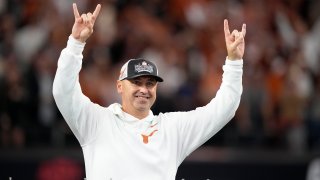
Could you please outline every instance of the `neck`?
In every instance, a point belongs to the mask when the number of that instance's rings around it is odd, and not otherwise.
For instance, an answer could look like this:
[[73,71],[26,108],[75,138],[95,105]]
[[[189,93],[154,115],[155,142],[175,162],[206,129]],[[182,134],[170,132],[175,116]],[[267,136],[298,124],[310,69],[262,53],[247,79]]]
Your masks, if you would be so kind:
[[149,114],[149,110],[145,111],[129,110],[131,109],[126,108],[123,106],[122,105],[122,110],[127,113],[131,115],[140,120],[146,118]]

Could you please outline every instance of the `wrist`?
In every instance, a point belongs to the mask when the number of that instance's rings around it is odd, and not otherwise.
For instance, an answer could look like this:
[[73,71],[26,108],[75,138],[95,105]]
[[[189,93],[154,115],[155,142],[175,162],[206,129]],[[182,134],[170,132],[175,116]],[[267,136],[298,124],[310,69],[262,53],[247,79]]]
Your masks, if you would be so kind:
[[73,40],[79,42],[77,43],[85,44],[85,40],[80,38],[81,37],[76,37],[75,35],[71,34],[70,36]]
[[77,39],[76,39],[71,35],[70,34],[67,44],[67,49],[71,50],[70,51],[75,53],[76,54],[81,54],[84,48],[85,44],[85,43],[82,42]]
[[74,35],[73,32],[70,36],[75,40],[81,43],[85,43],[86,41],[86,39],[80,37],[80,35],[76,36],[78,35]]
[[242,58],[241,57],[237,57],[229,56],[229,54],[226,58],[227,60],[234,61],[242,60]]
[[243,59],[239,59],[233,60],[228,59],[228,57],[226,57],[225,64],[225,65],[229,65],[236,66],[241,65],[242,67],[243,63]]

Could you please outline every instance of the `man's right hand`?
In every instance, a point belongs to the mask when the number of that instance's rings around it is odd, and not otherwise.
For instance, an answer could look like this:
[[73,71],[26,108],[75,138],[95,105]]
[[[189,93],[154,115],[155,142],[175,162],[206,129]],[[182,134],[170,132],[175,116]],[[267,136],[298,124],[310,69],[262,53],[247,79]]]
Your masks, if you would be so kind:
[[229,60],[238,60],[243,59],[244,52],[245,48],[245,43],[244,39],[246,32],[246,24],[244,24],[242,25],[242,29],[240,32],[237,30],[233,30],[231,34],[230,32],[228,22],[229,21],[225,19],[224,22],[224,28],[226,45],[227,49],[228,57]]
[[93,13],[93,14],[90,12],[86,14],[83,14],[80,16],[79,12],[75,3],[73,3],[73,9],[75,20],[72,30],[72,37],[84,43],[90,36],[93,32],[93,27],[96,20],[99,14],[101,7],[101,5],[99,4],[97,5],[95,10]]

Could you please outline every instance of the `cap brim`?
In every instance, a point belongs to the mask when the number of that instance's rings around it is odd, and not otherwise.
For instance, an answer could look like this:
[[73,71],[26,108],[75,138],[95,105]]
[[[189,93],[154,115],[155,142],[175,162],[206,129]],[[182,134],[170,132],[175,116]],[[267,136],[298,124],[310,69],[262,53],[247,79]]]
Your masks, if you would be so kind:
[[123,78],[126,79],[132,79],[142,76],[150,76],[156,79],[156,81],[161,82],[163,82],[163,79],[160,77],[155,75],[147,74],[139,74],[134,76]]

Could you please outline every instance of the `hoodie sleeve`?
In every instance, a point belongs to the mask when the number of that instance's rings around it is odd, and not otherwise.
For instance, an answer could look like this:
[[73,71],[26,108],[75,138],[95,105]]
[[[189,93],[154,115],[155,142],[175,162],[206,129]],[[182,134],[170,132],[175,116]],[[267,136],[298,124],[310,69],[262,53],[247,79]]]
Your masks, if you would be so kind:
[[82,54],[85,44],[80,42],[76,40],[71,36],[68,38],[67,47],[63,49],[61,53],[58,61],[58,65],[56,73],[53,84],[53,95],[58,108],[69,126],[82,146],[86,144],[86,143],[90,141],[96,136],[98,127],[98,118],[94,117],[100,113],[96,112],[100,110],[99,105],[93,103],[82,93],[79,81],[79,73],[81,69],[83,56]]
[[242,92],[243,89],[242,84],[243,64],[243,60],[239,60],[235,61],[226,60],[222,70],[224,71],[223,76],[222,83],[216,95],[206,106],[200,107],[192,111],[184,112],[178,112],[168,113],[164,114],[168,120],[167,122],[176,128],[169,128],[178,132],[173,134],[177,134],[178,150],[180,153],[179,163],[181,163],[185,157],[189,155],[193,151],[204,143],[220,130],[224,126],[232,119],[239,105]]

